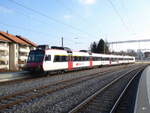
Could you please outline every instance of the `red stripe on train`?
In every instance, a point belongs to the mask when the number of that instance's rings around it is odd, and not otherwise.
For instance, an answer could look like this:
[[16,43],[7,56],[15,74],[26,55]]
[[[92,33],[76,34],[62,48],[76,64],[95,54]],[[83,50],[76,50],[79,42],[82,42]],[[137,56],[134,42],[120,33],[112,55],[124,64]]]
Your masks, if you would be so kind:
[[68,61],[68,70],[72,70],[73,66],[73,62],[72,61]]
[[94,66],[93,65],[93,61],[91,56],[90,58],[90,67]]
[[68,70],[72,70],[73,67],[72,56],[69,56],[68,63]]

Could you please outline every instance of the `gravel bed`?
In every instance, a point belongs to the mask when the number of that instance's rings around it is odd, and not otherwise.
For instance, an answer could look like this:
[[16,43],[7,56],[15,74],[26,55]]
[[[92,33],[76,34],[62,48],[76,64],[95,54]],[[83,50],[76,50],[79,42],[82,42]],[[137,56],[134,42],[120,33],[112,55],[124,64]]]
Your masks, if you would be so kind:
[[[104,86],[107,80],[107,83],[111,81],[118,76],[116,73],[116,72],[108,74],[105,76],[101,76],[97,78],[90,80],[88,80],[86,81],[62,90],[56,92],[48,95],[48,94],[41,97],[42,98],[37,98],[27,103],[24,103],[17,106],[15,106],[11,109],[4,112],[5,113],[63,113],[63,112],[65,113],[80,102],[92,94],[97,90],[103,86]],[[124,73],[129,69],[124,69],[124,71],[117,71],[117,73],[124,72]]]
[[[56,81],[69,79],[79,77],[88,75],[93,73],[100,72],[112,69],[115,69],[121,66],[114,66],[116,67],[101,68],[93,69],[82,71],[72,73],[68,73],[61,75],[56,75],[47,77],[43,77],[29,81],[28,80],[21,83],[20,81],[20,83],[5,85],[1,85],[0,88],[0,96],[3,96],[11,94],[18,91],[23,91],[28,89],[37,87],[42,86],[47,84],[56,82]],[[125,67],[127,66],[123,66],[121,67]]]

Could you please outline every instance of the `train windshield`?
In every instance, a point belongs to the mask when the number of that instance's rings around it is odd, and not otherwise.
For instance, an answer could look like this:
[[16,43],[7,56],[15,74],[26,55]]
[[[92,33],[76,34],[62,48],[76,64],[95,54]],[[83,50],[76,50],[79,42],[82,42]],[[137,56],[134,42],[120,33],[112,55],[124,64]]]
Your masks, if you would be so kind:
[[45,52],[43,51],[37,50],[39,51],[36,50],[32,50],[34,51],[30,51],[28,58],[28,61],[26,62],[42,62],[44,57]]

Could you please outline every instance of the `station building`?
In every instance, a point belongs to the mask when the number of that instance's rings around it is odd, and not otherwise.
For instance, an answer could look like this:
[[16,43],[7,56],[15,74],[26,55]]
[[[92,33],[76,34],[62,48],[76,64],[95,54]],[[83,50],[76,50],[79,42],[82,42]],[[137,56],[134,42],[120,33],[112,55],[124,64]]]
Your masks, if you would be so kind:
[[0,31],[0,70],[10,70],[14,71],[19,69],[23,67],[25,64],[26,63],[29,52],[31,50],[35,49],[36,45],[37,46],[36,44],[21,36],[14,35],[10,34],[7,32]]

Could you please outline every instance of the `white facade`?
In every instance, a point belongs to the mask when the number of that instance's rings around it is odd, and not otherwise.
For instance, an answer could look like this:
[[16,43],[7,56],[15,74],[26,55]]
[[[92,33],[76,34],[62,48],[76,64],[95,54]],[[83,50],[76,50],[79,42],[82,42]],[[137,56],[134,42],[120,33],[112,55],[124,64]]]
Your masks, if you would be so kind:
[[9,69],[9,43],[5,42],[0,42],[0,69],[3,69],[1,68],[5,69]]
[[28,42],[27,40],[18,38],[19,37],[14,36],[4,32],[0,32],[0,71],[3,70],[17,70],[23,67],[26,63],[28,56],[29,53],[31,49],[34,49],[36,45],[32,44],[32,42]]
[[35,47],[31,47],[27,45],[18,45],[18,67],[21,68],[26,64],[27,60],[30,50],[33,50],[34,48]]

